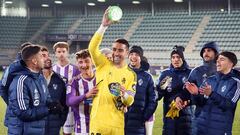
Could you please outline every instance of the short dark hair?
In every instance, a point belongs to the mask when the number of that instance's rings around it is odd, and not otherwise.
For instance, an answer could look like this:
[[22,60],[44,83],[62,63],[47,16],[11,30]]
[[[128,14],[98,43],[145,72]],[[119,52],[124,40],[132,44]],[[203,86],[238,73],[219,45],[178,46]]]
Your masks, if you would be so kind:
[[41,51],[44,51],[49,52],[47,47],[45,46],[41,46]]
[[233,67],[237,64],[238,60],[236,54],[232,52],[228,51],[224,51],[220,53],[219,53],[217,57],[217,58],[221,55],[228,58],[233,64]]
[[76,59],[83,58],[84,59],[88,57],[92,58],[91,57],[91,56],[88,50],[89,49],[84,49],[79,51],[74,55],[76,55]]
[[22,58],[24,62],[25,62],[31,58],[31,57],[35,55],[41,51],[41,46],[37,45],[31,45],[24,47],[22,51]]
[[20,50],[22,51],[24,47],[31,45],[34,45],[30,42],[26,42],[22,44],[21,43]]
[[127,47],[128,50],[130,46],[127,40],[122,38],[123,39],[119,38],[121,39],[117,39],[113,42],[117,43],[115,42],[123,44]]

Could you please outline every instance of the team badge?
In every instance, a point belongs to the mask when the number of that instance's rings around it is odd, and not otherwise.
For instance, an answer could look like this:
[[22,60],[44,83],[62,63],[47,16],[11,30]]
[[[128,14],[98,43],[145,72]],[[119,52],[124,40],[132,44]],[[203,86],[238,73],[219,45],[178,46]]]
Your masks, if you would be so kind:
[[38,106],[40,103],[40,101],[39,100],[35,100],[34,102],[34,106]]
[[203,78],[203,82],[205,82],[207,79],[207,74],[205,74],[201,77]]
[[141,79],[140,80],[139,78],[138,83],[140,87],[143,83],[143,80]]
[[62,76],[61,75],[61,79],[66,83],[64,84],[68,83],[68,82],[67,78],[66,78]]
[[226,89],[226,85],[225,85],[221,88],[221,92],[224,92]]
[[57,84],[53,84],[53,89],[56,90],[57,90],[58,86]]

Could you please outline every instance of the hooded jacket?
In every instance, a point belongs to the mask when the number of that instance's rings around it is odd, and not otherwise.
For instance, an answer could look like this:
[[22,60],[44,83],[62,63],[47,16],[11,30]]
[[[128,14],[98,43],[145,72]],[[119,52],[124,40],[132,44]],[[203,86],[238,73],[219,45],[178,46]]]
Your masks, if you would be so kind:
[[11,83],[13,79],[17,72],[24,70],[25,66],[25,64],[22,60],[18,60],[10,64],[4,72],[4,73],[1,80],[2,80],[0,84],[0,94],[3,99],[7,105],[8,103],[8,90]]
[[[15,74],[21,71],[25,70],[25,64],[22,60],[18,60],[10,64],[4,72],[0,85],[0,94],[6,104],[8,105],[9,99],[9,89],[10,85],[13,80],[13,78],[18,74]],[[5,117],[4,125],[7,126],[8,124],[9,107],[7,106],[6,110]]]
[[[196,84],[196,86],[200,87],[201,84],[210,76],[214,75],[216,72],[216,59],[214,59],[214,60],[206,62],[207,61],[203,61],[203,64],[200,66],[193,69],[190,74],[188,78],[188,81],[192,83]],[[201,95],[191,95],[186,89],[181,96],[182,99],[185,100],[191,99],[192,104],[196,105],[195,114],[196,118],[198,116],[201,110],[202,106],[206,101],[204,97]],[[215,54],[215,55],[219,55],[218,54],[220,50],[215,42],[210,42],[205,44],[204,44],[200,52],[200,56],[203,57],[203,53],[205,48],[209,48],[214,50]]]
[[152,116],[156,109],[157,105],[156,98],[156,94],[154,90],[154,83],[152,77],[149,73],[145,72],[149,69],[149,64],[145,62],[141,62],[141,68],[139,69],[133,69],[137,76],[136,94],[135,95],[133,105],[128,108],[128,112],[125,115],[125,134],[128,135],[145,135],[145,122]]

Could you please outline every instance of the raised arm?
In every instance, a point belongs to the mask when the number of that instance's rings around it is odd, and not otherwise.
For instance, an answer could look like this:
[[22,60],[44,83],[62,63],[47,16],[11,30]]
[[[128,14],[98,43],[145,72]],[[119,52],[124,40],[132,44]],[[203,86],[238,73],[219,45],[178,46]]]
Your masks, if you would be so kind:
[[108,61],[106,57],[101,53],[99,48],[103,38],[103,36],[106,30],[113,22],[110,21],[107,16],[108,12],[108,9],[107,9],[104,14],[103,17],[102,22],[99,28],[95,33],[91,40],[88,48],[90,53],[95,66],[98,67],[105,64],[105,62],[107,62]]

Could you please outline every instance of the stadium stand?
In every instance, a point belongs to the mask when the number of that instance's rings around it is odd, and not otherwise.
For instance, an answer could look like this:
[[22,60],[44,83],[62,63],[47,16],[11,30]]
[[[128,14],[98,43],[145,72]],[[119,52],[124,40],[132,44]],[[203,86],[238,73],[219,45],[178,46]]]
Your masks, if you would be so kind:
[[[232,14],[227,14],[227,12],[216,12],[212,11],[214,12],[209,12],[205,13],[205,14],[209,14],[211,17],[210,23],[207,26],[201,38],[201,39],[196,46],[196,49],[193,51],[199,51],[201,47],[201,45],[207,42],[211,41],[215,41],[219,44],[221,49],[223,50],[234,51],[239,51],[240,49],[239,43],[240,41],[240,15],[240,11],[233,11]],[[204,14],[204,13],[205,12],[200,12],[197,14]]]
[[54,18],[54,20],[48,28],[47,31],[44,32],[47,34],[64,34],[68,33],[68,30],[78,18],[74,17],[56,17],[58,18]]
[[[215,11],[193,11],[191,16],[187,11],[178,11],[164,12],[160,10],[153,16],[150,12],[137,10],[133,12],[126,10],[122,19],[121,22],[111,26],[108,30],[104,37],[103,42],[101,47],[110,47],[112,42],[117,38],[121,38],[125,37],[129,30],[135,23],[139,17],[143,18],[139,24],[128,38],[131,45],[139,45],[143,47],[149,60],[152,65],[159,65],[168,66],[169,62],[169,58],[168,55],[174,45],[180,45],[187,47],[188,44],[203,18],[205,16],[209,16],[210,18],[201,35],[192,49],[194,57],[190,54],[186,54],[186,58],[189,62],[191,66],[195,66],[201,64],[201,59],[198,54],[201,47],[204,43],[211,41],[216,41],[220,46],[222,50],[226,50],[239,52],[240,48],[239,44],[240,40],[240,11],[236,10],[229,14],[227,12]],[[99,26],[102,16],[100,11],[96,10],[91,12],[86,16],[81,15],[77,16],[47,17],[32,17],[28,19],[25,17],[0,17],[1,42],[1,48],[8,48],[6,49],[17,48],[23,42],[28,41],[44,24],[48,19],[53,20],[43,33],[46,34],[68,34],[69,30],[78,19],[83,19],[73,33],[80,34],[93,34]],[[72,56],[73,60],[74,56]]]
[[41,27],[49,18],[45,17],[33,17],[29,19],[27,24],[25,36],[25,40],[28,41]]
[[18,46],[24,38],[26,30],[27,25],[27,21],[26,17],[17,17],[1,16],[0,19],[0,41],[1,39],[0,45],[3,50],[3,48],[8,49],[13,49],[18,48]]

